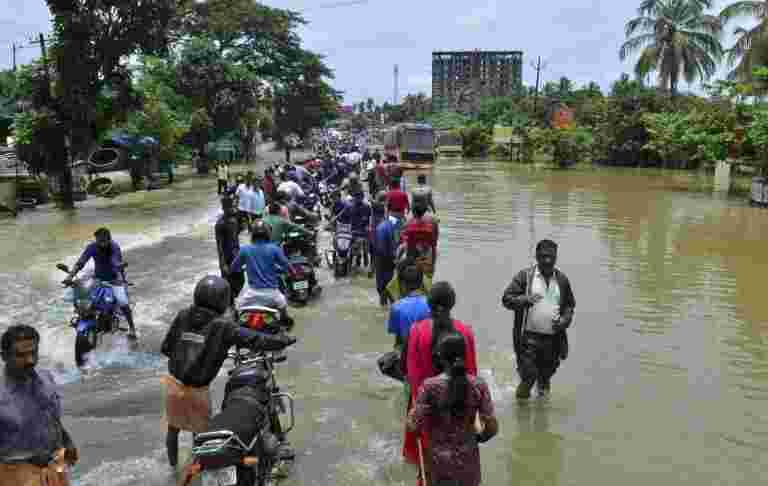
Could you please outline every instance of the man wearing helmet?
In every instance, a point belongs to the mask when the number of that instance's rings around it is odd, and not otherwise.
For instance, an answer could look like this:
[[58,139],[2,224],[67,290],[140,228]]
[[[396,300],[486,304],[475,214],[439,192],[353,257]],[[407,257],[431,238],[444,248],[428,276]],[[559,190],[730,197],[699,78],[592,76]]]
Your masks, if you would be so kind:
[[252,244],[241,247],[238,255],[231,265],[231,272],[246,271],[248,287],[237,300],[240,307],[245,302],[257,300],[264,305],[278,309],[281,315],[281,320],[290,328],[292,323],[287,314],[287,301],[280,289],[280,275],[288,270],[289,263],[281,247],[271,241],[271,231],[269,226],[262,221],[257,221],[252,228]]
[[225,315],[230,303],[230,287],[227,281],[218,276],[208,276],[199,281],[194,292],[194,305],[179,312],[172,324],[162,344],[161,352],[169,358],[169,375],[162,378],[166,388],[166,417],[168,424],[166,444],[170,464],[175,467],[178,460],[178,433],[183,430],[199,433],[207,431],[210,408],[209,386],[218,374],[227,357],[228,349],[234,345],[245,347],[260,347],[264,349],[282,349],[294,343],[296,338],[283,335],[274,336],[261,333],[236,325],[230,315]]

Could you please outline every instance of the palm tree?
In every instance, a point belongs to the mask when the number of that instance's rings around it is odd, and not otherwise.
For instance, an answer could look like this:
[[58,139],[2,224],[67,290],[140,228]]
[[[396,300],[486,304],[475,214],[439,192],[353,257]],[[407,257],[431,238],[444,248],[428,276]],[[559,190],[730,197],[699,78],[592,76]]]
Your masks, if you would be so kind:
[[765,63],[768,59],[768,5],[768,0],[742,0],[725,7],[721,12],[719,16],[724,25],[740,17],[751,17],[759,22],[749,30],[739,26],[734,29],[734,34],[738,38],[731,48],[726,50],[726,60],[729,66],[735,67],[729,74],[729,78],[745,82],[752,80],[752,68]]
[[651,71],[657,71],[660,86],[668,87],[672,96],[677,94],[679,81],[681,77],[689,84],[697,79],[704,80],[714,75],[723,52],[718,36],[722,31],[720,18],[705,14],[704,10],[710,2],[702,0],[643,0],[638,11],[640,16],[627,22],[625,30],[627,40],[620,48],[619,56],[622,61],[632,54],[640,53],[635,68],[635,73],[642,78]]

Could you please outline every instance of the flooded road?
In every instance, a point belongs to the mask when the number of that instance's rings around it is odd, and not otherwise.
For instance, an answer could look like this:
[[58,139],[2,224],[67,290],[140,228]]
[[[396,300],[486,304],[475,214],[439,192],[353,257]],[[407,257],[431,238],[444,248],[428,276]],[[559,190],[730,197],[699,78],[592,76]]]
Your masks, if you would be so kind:
[[[490,161],[441,161],[430,177],[442,221],[438,278],[451,281],[459,294],[454,316],[474,326],[481,372],[491,382],[501,434],[481,449],[485,485],[538,485],[761,484],[768,475],[768,317],[762,275],[768,272],[768,211],[747,207],[743,201],[686,191],[687,174],[614,169],[558,171]],[[192,287],[201,276],[218,271],[212,229],[217,210],[214,180],[189,179],[168,190],[124,195],[113,201],[92,201],[73,214],[39,211],[0,226],[0,275],[7,284],[0,296],[0,329],[15,321],[35,324],[43,335],[41,366],[53,369],[62,386],[65,421],[82,453],[75,483],[84,486],[173,485],[174,480],[165,458],[159,379],[167,366],[159,353],[160,342],[175,312],[190,303]],[[284,485],[414,484],[416,471],[401,462],[403,387],[379,375],[375,359],[393,343],[385,331],[386,312],[378,307],[373,281],[363,275],[336,281],[322,268],[323,296],[308,307],[294,310],[299,340],[278,378],[297,399],[298,422],[290,437],[298,452],[297,463]],[[517,382],[512,349],[512,313],[500,308],[501,293],[517,271],[532,263],[535,241],[548,237],[560,242],[559,265],[573,283],[577,301],[570,356],[554,378],[551,401],[518,405],[513,397]],[[66,325],[72,309],[63,302],[56,262],[73,263],[97,226],[108,225],[124,250],[141,339],[137,352],[118,339],[95,352],[89,369],[80,374],[73,366],[73,335]],[[214,386],[214,403],[221,403],[223,378]]]

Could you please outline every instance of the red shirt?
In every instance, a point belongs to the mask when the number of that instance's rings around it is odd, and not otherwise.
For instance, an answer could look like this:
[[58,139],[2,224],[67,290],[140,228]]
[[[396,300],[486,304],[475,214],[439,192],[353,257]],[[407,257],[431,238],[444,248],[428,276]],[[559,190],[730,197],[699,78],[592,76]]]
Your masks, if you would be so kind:
[[388,187],[389,183],[389,179],[388,175],[387,170],[384,164],[377,164],[375,168],[376,172],[377,175],[380,181]]
[[437,233],[437,228],[431,217],[423,217],[421,218],[414,218],[407,222],[400,234],[402,243],[409,247],[435,248],[437,245],[438,234]]
[[386,194],[387,202],[387,207],[390,211],[400,213],[404,213],[410,208],[410,204],[409,199],[407,194],[399,189],[392,189]]
[[274,190],[274,182],[271,176],[266,176],[263,181],[262,185],[265,193],[271,196],[273,194]]

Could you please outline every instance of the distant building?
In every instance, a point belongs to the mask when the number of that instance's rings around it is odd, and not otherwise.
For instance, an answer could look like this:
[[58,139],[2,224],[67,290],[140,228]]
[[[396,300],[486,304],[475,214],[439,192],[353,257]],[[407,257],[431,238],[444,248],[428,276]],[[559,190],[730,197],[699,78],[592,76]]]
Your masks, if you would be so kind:
[[433,110],[438,111],[448,110],[466,112],[475,112],[479,107],[480,99],[491,96],[508,96],[518,93],[522,88],[522,51],[456,51],[452,52],[432,52],[432,94]]

